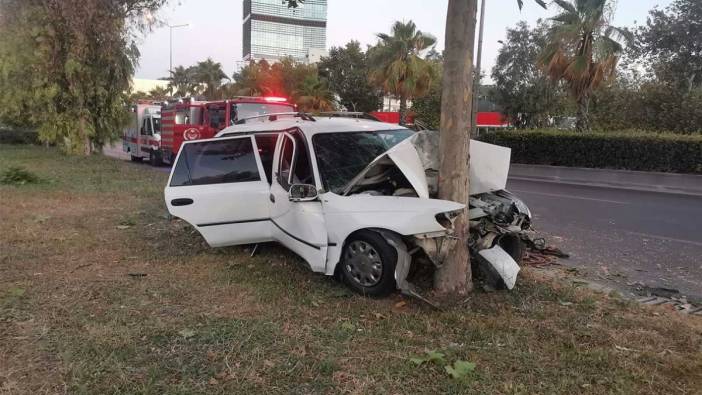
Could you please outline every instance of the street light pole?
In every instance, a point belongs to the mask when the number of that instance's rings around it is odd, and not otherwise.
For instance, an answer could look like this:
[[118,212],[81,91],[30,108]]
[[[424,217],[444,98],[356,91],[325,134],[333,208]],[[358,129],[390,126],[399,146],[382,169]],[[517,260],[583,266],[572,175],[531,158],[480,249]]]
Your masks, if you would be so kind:
[[485,11],[485,6],[486,0],[481,0],[481,7],[480,18],[479,33],[477,55],[474,77],[473,92],[473,100],[471,108],[471,131],[475,137],[478,135],[477,126],[477,121],[478,103],[481,75],[481,64],[483,40],[484,19]]
[[172,73],[173,69],[173,29],[177,28],[186,27],[190,25],[188,24],[182,24],[180,25],[168,25],[170,32],[169,30],[170,36],[170,42],[169,49],[170,47],[169,56],[169,74]]

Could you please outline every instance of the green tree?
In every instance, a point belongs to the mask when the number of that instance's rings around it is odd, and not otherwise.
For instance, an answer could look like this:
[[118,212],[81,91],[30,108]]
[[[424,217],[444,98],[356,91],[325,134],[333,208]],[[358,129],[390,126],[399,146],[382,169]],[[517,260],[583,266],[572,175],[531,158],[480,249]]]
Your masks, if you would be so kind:
[[328,86],[326,80],[320,79],[315,75],[311,75],[306,77],[299,89],[294,92],[295,101],[302,111],[315,113],[334,110],[334,96]]
[[362,51],[358,41],[351,41],[344,47],[331,47],[328,57],[322,58],[318,65],[320,77],[328,80],[330,89],[339,97],[339,104],[350,111],[369,112],[378,110],[382,105],[382,95],[380,90],[370,84],[368,79],[369,71],[366,53]]
[[252,60],[233,75],[234,89],[237,95],[248,96],[260,96],[270,94],[267,91],[268,88],[264,86],[264,82],[270,72],[270,68],[267,62],[264,60],[257,62]]
[[652,69],[658,79],[678,89],[689,92],[702,86],[702,2],[698,0],[675,0],[665,10],[657,9],[650,11],[646,25],[641,27],[637,31],[637,44],[635,52],[637,58],[642,61]]
[[184,66],[177,66],[170,72],[170,76],[164,79],[169,81],[168,87],[175,97],[185,97],[189,95],[194,95],[199,93],[198,88],[198,84],[195,77],[196,69],[192,67],[185,68]]
[[209,57],[207,60],[199,62],[193,67],[193,71],[194,81],[199,84],[202,84],[205,88],[203,95],[208,99],[222,99],[220,89],[223,84],[223,80],[229,80],[229,78],[223,70],[221,63],[215,62]]
[[526,22],[519,22],[515,27],[507,29],[507,35],[499,50],[497,59],[491,75],[496,88],[492,91],[491,99],[501,106],[503,113],[508,116],[517,127],[541,127],[546,126],[548,116],[559,112],[562,95],[556,84],[551,81],[541,68],[537,66],[538,58],[547,46],[549,25],[540,19],[534,28],[530,28]]
[[119,135],[127,117],[127,99],[131,77],[139,54],[134,41],[136,29],[146,28],[143,16],[157,10],[166,0],[117,0],[108,2],[97,0],[2,0],[0,4],[0,108],[0,117],[4,120],[10,119],[37,127],[41,140],[60,145],[66,152],[88,154]]
[[432,81],[431,86],[427,94],[419,98],[413,99],[411,110],[414,114],[416,122],[421,122],[427,127],[434,130],[438,130],[440,126],[442,84],[443,64],[441,60],[431,61],[430,64],[436,77]]
[[624,49],[621,41],[633,41],[633,34],[627,30],[610,25],[606,13],[607,0],[554,0],[555,4],[561,9],[561,13],[552,18],[553,24],[549,32],[549,43],[539,59],[539,63],[553,80],[563,80],[568,86],[571,94],[577,103],[577,119],[576,128],[580,131],[590,130],[589,107],[592,92],[614,75],[619,57]]
[[404,124],[406,120],[407,106],[407,101],[425,95],[430,88],[433,76],[432,69],[428,62],[422,58],[422,52],[433,46],[436,40],[433,36],[417,30],[416,25],[411,21],[405,23],[396,21],[391,29],[391,34],[381,33],[377,34],[379,41],[377,45],[369,49],[368,56],[371,71],[370,80],[377,86],[382,88],[386,92],[400,99],[400,123]]

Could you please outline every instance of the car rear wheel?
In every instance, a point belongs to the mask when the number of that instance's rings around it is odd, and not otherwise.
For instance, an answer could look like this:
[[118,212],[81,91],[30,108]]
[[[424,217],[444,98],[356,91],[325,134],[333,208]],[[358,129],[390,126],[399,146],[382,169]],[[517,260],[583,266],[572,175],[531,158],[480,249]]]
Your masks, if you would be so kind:
[[379,234],[372,231],[359,231],[351,236],[346,243],[342,253],[341,268],[341,273],[345,283],[354,291],[363,295],[375,297],[385,296],[396,290],[394,275],[397,258],[397,251]]

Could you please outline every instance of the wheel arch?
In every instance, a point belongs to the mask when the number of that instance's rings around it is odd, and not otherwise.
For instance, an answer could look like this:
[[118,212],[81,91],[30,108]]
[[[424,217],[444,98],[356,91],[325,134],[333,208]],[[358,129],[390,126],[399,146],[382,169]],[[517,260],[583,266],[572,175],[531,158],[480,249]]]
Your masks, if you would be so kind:
[[343,241],[336,246],[338,253],[333,255],[329,254],[327,264],[327,274],[333,275],[338,278],[341,265],[339,265],[343,251],[351,238],[359,233],[369,231],[374,232],[387,239],[383,233],[388,233],[396,236],[400,238],[404,238],[404,236],[398,232],[392,229],[376,227],[362,227],[364,228],[359,228],[347,234]]

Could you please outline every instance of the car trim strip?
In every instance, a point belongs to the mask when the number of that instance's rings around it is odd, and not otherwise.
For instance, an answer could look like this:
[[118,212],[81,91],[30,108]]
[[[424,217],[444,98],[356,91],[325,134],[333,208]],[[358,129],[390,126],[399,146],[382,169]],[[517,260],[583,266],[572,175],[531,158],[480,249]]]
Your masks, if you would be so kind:
[[267,218],[263,218],[261,219],[254,219],[248,220],[232,221],[218,222],[201,224],[195,225],[198,227],[207,227],[212,226],[227,225],[234,224],[253,223],[258,222],[269,221],[269,219]]
[[301,243],[313,248],[320,250],[321,248],[320,246],[313,244],[302,239],[290,233],[281,227],[281,226],[271,219],[270,220],[271,222],[286,235]]
[[[292,234],[284,229],[278,224],[270,218],[266,218],[264,219],[257,219],[237,221],[231,221],[211,223],[199,224],[195,226],[200,227],[204,227],[226,225],[236,224],[253,223],[258,222],[269,221],[272,223],[285,234],[295,240],[310,247],[314,248],[318,250],[326,246],[319,246],[304,240]],[[330,243],[329,246],[335,246],[335,243]]]

